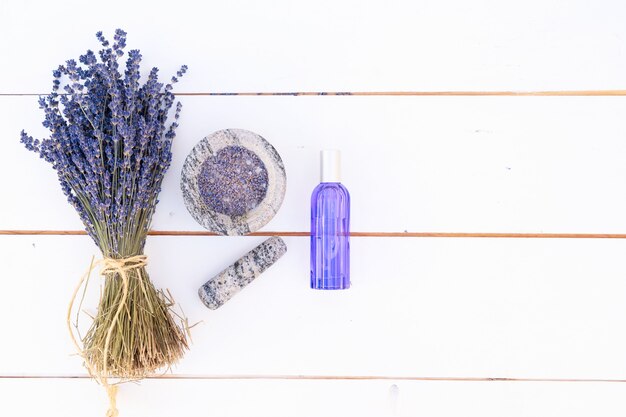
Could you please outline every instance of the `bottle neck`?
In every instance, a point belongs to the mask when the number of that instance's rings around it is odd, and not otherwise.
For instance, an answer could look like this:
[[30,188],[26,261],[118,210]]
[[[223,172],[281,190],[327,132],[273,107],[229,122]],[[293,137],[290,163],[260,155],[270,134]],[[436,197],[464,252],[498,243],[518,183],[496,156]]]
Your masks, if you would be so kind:
[[338,151],[334,150],[325,150],[321,152],[320,167],[320,182],[325,183],[341,183],[340,156]]

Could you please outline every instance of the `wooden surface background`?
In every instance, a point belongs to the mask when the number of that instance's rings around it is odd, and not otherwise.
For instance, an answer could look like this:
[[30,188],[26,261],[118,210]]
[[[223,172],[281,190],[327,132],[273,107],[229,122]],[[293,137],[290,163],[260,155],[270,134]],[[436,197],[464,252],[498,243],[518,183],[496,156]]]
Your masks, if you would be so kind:
[[[150,275],[158,286],[169,288],[192,322],[202,321],[193,331],[193,349],[171,373],[121,388],[118,401],[122,416],[303,416],[623,416],[626,411],[626,191],[626,3],[618,0],[440,1],[321,1],[137,2],[110,0],[105,2],[2,0],[0,4],[0,241],[0,328],[0,402],[7,415],[85,416],[102,414],[107,407],[103,390],[87,378],[65,330],[65,312],[73,287],[97,250],[81,231],[81,223],[62,195],[51,168],[19,145],[19,132],[23,128],[38,136],[46,135],[36,96],[49,91],[55,65],[98,45],[93,33],[122,27],[129,32],[128,46],[142,49],[145,70],[156,64],[166,78],[185,62],[191,70],[178,86],[184,107],[172,165],[164,185],[147,248]],[[281,154],[288,174],[287,194],[279,214],[254,237],[217,237],[203,232],[186,211],[178,185],[183,160],[196,142],[212,131],[239,127],[262,134]],[[352,289],[344,292],[318,292],[308,289],[309,194],[318,181],[318,150],[329,146],[343,150],[344,181],[352,194]],[[218,311],[208,311],[196,296],[197,287],[271,234],[284,235],[289,251],[275,266]]]

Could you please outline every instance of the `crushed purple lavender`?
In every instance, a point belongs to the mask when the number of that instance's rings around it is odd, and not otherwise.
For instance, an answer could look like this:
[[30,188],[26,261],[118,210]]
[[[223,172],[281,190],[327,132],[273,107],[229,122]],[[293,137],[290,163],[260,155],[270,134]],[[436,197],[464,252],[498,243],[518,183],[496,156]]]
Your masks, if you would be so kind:
[[[173,86],[188,69],[183,65],[169,84],[158,82],[158,69],[153,67],[144,83],[140,82],[141,52],[135,49],[128,51],[125,68],[121,69],[119,61],[125,54],[126,32],[118,28],[111,45],[100,31],[95,35],[103,46],[97,55],[89,50],[76,61],[71,59],[53,71],[52,93],[39,99],[39,106],[45,113],[43,125],[50,130],[50,137],[39,141],[22,130],[21,142],[49,163],[57,173],[62,190],[78,213],[89,235],[100,249],[105,258],[121,260],[142,255],[164,175],[172,160],[171,148],[182,106],[178,101],[173,112],[174,121],[168,126],[167,119],[175,101]],[[188,347],[184,324],[172,309],[173,301],[163,291],[154,289],[143,264],[125,264],[127,279],[114,269],[105,270],[105,280],[97,315],[82,341],[83,347],[82,355],[89,370],[98,376],[128,379],[142,378],[162,367],[169,367],[180,359]]]
[[206,205],[217,212],[230,216],[241,216],[258,206],[265,196],[268,188],[268,173],[264,164],[256,154],[242,146],[229,146],[220,150],[213,156],[204,161],[198,179],[198,188]]

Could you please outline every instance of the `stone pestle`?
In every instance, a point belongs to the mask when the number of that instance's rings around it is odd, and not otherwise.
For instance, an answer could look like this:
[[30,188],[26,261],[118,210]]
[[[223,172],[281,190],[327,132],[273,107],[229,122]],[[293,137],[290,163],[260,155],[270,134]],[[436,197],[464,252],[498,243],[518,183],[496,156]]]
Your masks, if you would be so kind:
[[202,285],[198,291],[199,296],[203,303],[210,309],[214,310],[220,307],[272,265],[287,251],[287,247],[283,239],[277,236],[273,236],[268,239],[246,254],[230,266]]

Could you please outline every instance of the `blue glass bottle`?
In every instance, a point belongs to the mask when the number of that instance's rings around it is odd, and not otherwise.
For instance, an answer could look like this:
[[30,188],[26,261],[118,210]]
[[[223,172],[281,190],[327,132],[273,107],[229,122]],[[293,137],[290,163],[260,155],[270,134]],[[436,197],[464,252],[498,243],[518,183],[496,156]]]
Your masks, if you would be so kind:
[[341,289],[346,289],[350,287],[350,252],[349,248],[350,222],[350,198],[349,193],[345,186],[340,183],[340,158],[339,151],[333,150],[323,150],[321,154],[321,182],[312,192],[311,203],[311,288],[328,290]]

